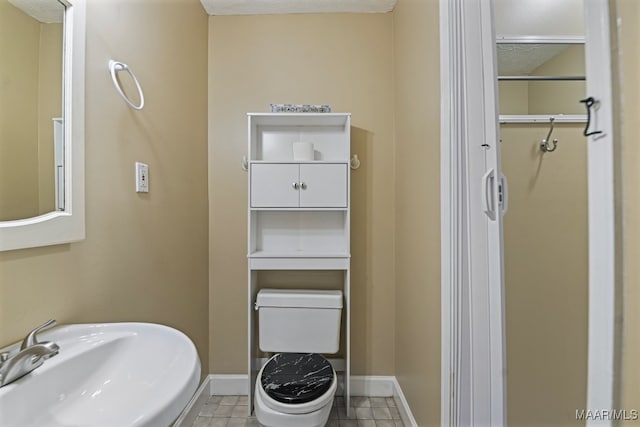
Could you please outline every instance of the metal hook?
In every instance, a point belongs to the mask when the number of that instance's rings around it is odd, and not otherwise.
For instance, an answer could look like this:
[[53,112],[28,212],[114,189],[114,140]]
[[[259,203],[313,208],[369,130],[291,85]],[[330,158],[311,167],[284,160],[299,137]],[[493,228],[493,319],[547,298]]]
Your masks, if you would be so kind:
[[549,141],[551,136],[554,129],[554,122],[555,118],[554,117],[550,117],[549,119],[550,123],[550,128],[547,137],[540,142],[540,147],[543,152],[552,152],[556,150],[558,142],[558,139],[555,139],[552,141],[552,145],[549,145]]
[[589,97],[587,98],[579,101],[579,102],[584,103],[587,110],[587,121],[583,134],[586,137],[593,135],[604,133],[601,131],[596,131],[588,132],[589,126],[590,128],[591,116],[591,107],[593,107],[597,102],[593,97]]

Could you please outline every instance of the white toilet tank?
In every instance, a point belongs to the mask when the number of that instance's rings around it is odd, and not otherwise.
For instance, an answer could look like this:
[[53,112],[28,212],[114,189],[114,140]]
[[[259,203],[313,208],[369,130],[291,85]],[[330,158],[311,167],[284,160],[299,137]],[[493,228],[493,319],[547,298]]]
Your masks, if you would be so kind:
[[341,291],[333,290],[297,290],[263,289],[258,292],[255,308],[259,311],[259,346],[262,351],[269,352],[326,353],[336,353],[339,349],[341,314],[343,303]]

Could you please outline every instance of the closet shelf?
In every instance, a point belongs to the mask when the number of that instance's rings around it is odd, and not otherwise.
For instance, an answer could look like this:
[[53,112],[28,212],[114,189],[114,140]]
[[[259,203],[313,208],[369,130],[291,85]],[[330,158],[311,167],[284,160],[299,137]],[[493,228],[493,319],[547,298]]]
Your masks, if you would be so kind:
[[587,119],[586,115],[571,115],[558,114],[554,115],[499,115],[499,121],[501,124],[508,123],[520,124],[529,123],[535,123],[548,124],[550,117],[554,119],[555,123],[585,123]]

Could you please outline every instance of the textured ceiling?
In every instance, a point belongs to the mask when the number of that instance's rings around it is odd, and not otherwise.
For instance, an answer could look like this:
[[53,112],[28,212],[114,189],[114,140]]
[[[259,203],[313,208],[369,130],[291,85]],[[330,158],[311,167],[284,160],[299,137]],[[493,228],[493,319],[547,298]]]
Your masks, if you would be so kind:
[[38,21],[44,23],[62,23],[65,8],[61,3],[56,0],[9,0],[10,3]]
[[[528,37],[560,39],[566,36],[579,37],[584,36],[584,17],[583,0],[494,0],[495,21],[496,33],[499,39],[504,36],[517,38],[523,36]],[[497,44],[498,75],[527,75],[568,47],[566,44],[536,44],[523,43],[519,44]]]
[[243,15],[266,14],[311,13],[329,13],[342,12],[365,13],[383,13],[392,11],[395,6],[397,0],[200,0],[209,15]]
[[527,75],[534,70],[564,50],[571,45],[563,44],[497,44],[497,49],[498,75]]

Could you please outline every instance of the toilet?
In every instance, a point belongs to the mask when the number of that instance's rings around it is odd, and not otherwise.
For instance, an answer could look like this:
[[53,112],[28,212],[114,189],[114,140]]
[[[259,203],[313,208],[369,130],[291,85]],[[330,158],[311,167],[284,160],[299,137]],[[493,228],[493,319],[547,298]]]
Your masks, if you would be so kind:
[[258,293],[255,307],[258,312],[259,328],[259,346],[262,351],[274,353],[260,369],[255,383],[255,413],[259,422],[266,427],[323,427],[328,420],[337,387],[337,376],[331,364],[321,353],[335,353],[339,350],[341,316],[343,301],[342,291],[261,289]]

